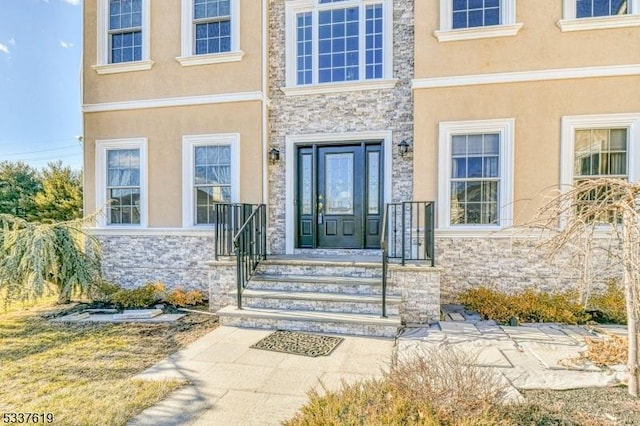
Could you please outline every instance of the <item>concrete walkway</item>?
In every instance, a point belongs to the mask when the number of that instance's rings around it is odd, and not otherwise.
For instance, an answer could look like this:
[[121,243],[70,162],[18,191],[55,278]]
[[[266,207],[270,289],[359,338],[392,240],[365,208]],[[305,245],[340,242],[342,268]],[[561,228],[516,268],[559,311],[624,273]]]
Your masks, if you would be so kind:
[[174,393],[157,405],[146,410],[128,424],[135,425],[276,425],[289,418],[307,401],[307,392],[313,388],[339,389],[342,381],[353,382],[380,376],[390,363],[394,345],[394,340],[344,336],[343,342],[329,355],[314,358],[255,349],[249,347],[273,331],[246,329],[221,326],[181,351],[142,373],[138,378],[156,380],[171,378],[188,380],[191,384]]
[[[522,397],[516,389],[565,389],[614,385],[626,382],[626,367],[600,368],[588,362],[570,361],[586,350],[585,337],[598,338],[598,334],[581,327],[550,324],[539,324],[516,327],[499,326],[490,321],[465,318],[461,321],[447,321],[434,324],[430,327],[405,329],[397,340],[344,336],[344,340],[329,356],[316,358],[252,349],[252,345],[273,332],[268,330],[245,329],[221,326],[188,347],[142,373],[139,378],[154,380],[170,378],[184,379],[191,383],[133,419],[129,425],[276,425],[293,416],[307,400],[307,392],[312,388],[338,390],[342,381],[353,382],[381,376],[394,357],[401,359],[426,353],[432,349],[444,350],[454,347],[477,355],[478,366],[490,368],[505,378],[512,387],[504,397],[517,402]],[[608,330],[616,334],[624,334],[624,328],[619,327]]]

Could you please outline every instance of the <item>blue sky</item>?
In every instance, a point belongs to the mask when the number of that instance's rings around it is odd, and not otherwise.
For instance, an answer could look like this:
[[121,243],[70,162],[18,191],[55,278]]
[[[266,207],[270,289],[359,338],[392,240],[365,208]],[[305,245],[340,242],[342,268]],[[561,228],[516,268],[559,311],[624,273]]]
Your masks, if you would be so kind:
[[76,138],[82,133],[80,82],[80,70],[82,39],[82,0],[0,0],[0,161],[24,161],[36,168],[45,167],[48,162],[59,160],[76,169],[81,169],[81,147]]

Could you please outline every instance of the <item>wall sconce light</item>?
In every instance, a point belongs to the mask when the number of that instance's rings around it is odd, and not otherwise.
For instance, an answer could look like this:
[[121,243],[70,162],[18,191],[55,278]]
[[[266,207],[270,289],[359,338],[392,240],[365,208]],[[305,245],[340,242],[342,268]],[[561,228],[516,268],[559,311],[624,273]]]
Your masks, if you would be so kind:
[[410,146],[407,140],[402,140],[398,145],[398,151],[400,155],[400,156],[404,158],[406,156],[410,149]]
[[280,160],[280,152],[278,149],[274,148],[272,148],[269,152],[268,157],[271,164],[274,164]]

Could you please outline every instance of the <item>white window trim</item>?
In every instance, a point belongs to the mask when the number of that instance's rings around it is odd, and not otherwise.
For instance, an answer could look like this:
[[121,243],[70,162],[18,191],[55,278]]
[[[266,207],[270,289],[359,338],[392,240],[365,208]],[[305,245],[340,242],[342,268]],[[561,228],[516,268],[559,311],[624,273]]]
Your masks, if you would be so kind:
[[560,179],[561,191],[569,190],[573,185],[574,173],[574,157],[575,135],[576,130],[584,129],[621,128],[628,128],[628,149],[627,153],[628,163],[628,175],[630,183],[640,180],[640,162],[637,158],[640,153],[640,148],[638,145],[640,142],[640,113],[624,113],[621,114],[585,115],[573,116],[566,116],[562,117],[561,131],[561,174]]
[[524,25],[521,23],[516,23],[516,0],[501,0],[501,20],[502,24],[482,27],[477,27],[457,29],[453,29],[453,15],[452,0],[440,0],[440,30],[434,31],[434,35],[440,42],[479,39],[498,37],[515,36]]
[[[318,83],[298,85],[296,69],[297,58],[296,45],[297,34],[296,19],[296,14],[315,10],[317,6],[317,0],[294,0],[286,2],[286,87],[280,89],[286,93],[300,95],[320,93],[337,93],[350,91],[383,89],[393,87],[398,80],[392,79],[393,73],[393,0],[385,0],[383,4],[384,34],[384,48],[383,77],[379,79],[364,79],[346,82]],[[314,54],[312,72],[315,77],[318,71],[317,60],[317,37],[314,30],[312,35]],[[339,5],[345,7],[363,5],[360,1],[347,0]],[[337,4],[326,4],[326,8],[335,7]],[[300,89],[298,93],[290,89]],[[364,6],[368,4],[367,0],[364,0]]]
[[193,17],[194,5],[194,0],[182,0],[181,23],[181,56],[174,58],[184,67],[219,63],[236,62],[242,60],[244,53],[240,48],[240,0],[231,0],[230,4],[231,8],[231,52],[195,55],[194,50]]
[[109,74],[125,72],[141,71],[151,69],[154,63],[150,58],[150,0],[142,0],[142,12],[143,16],[142,29],[142,36],[143,40],[142,49],[142,60],[129,62],[115,63],[109,63],[109,36],[108,32],[109,24],[109,0],[98,0],[97,9],[97,64],[92,67],[99,74]]
[[[147,138],[128,138],[121,139],[96,140],[96,161],[95,165],[96,177],[96,211],[103,211],[97,218],[97,227],[120,228],[148,228],[148,185],[147,172],[148,168],[147,159]],[[107,185],[107,151],[116,149],[139,149],[140,153],[140,224],[108,224],[106,207],[107,203],[106,189]]]
[[[468,232],[472,230],[497,230],[509,227],[513,224],[513,207],[514,195],[513,190],[514,172],[515,120],[511,118],[485,120],[448,122],[440,122],[439,127],[439,155],[438,214],[437,219],[438,229],[455,231]],[[498,201],[499,211],[499,225],[451,225],[450,209],[451,187],[450,181],[451,171],[451,140],[454,135],[475,133],[500,133],[500,188]]]
[[210,230],[213,225],[202,224],[196,225],[195,220],[194,177],[194,147],[201,146],[224,145],[230,145],[231,149],[231,202],[236,203],[240,201],[240,133],[223,134],[184,135],[182,139],[182,181],[183,185],[182,192],[182,224],[185,229],[189,228]]
[[562,32],[580,31],[640,26],[640,0],[629,0],[628,5],[629,9],[629,13],[625,15],[619,15],[598,17],[586,18],[576,18],[576,0],[563,0],[563,19],[556,23]]

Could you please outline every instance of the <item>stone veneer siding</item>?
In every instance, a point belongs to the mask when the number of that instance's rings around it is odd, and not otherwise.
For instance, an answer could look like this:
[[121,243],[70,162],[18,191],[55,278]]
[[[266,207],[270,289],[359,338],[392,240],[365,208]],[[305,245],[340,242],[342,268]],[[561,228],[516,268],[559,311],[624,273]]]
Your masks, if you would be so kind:
[[431,321],[438,320],[440,316],[440,286],[441,268],[437,267],[433,268],[423,265],[389,265],[388,273],[388,277],[393,289],[401,294],[400,314],[403,324],[425,324]]
[[185,289],[196,289],[208,293],[209,287],[209,270],[206,263],[214,258],[214,241],[213,236],[173,235],[153,235],[97,235],[103,250],[103,272],[106,279],[127,288],[137,287],[149,282],[160,281],[171,287],[181,286]]
[[269,4],[269,78],[270,82],[269,93],[271,103],[269,119],[270,126],[269,149],[276,148],[281,152],[280,161],[269,166],[269,246],[271,253],[285,253],[285,205],[286,191],[285,172],[286,156],[295,154],[285,151],[285,136],[303,134],[374,131],[393,131],[392,201],[409,200],[412,196],[413,159],[411,152],[403,158],[399,156],[396,147],[401,141],[413,137],[413,107],[411,83],[414,73],[414,0],[393,0],[393,78],[400,79],[394,89],[357,91],[343,93],[297,96],[285,96],[280,88],[285,86],[286,78],[285,56],[286,52],[285,32],[286,0],[271,0]]
[[[436,264],[441,270],[441,293],[442,303],[454,302],[457,294],[469,288],[476,288],[480,286],[487,286],[506,292],[511,292],[530,287],[546,292],[561,291],[569,289],[580,289],[584,271],[584,260],[569,249],[562,250],[558,255],[551,257],[548,251],[538,246],[541,240],[519,236],[509,237],[502,236],[452,237],[436,236]],[[620,276],[619,270],[604,250],[609,240],[599,240],[600,248],[591,258],[592,265],[590,277],[594,288],[600,287],[606,278]]]

